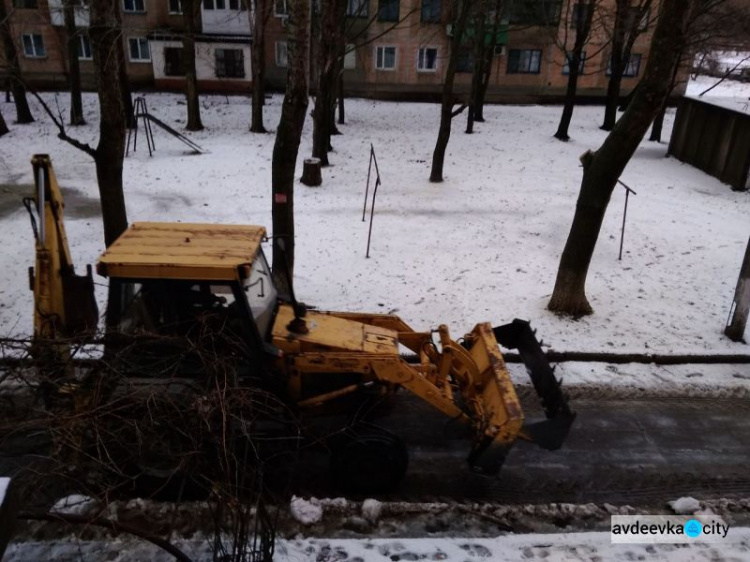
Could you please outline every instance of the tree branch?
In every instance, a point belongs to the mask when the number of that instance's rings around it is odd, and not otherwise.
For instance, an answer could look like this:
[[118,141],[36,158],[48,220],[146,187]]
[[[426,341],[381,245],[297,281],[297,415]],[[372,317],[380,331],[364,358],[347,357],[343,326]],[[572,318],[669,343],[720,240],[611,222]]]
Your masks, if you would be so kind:
[[55,116],[51,109],[38,93],[37,91],[32,89],[33,90],[29,90],[41,105],[58,129],[58,138],[67,142],[76,148],[84,152],[95,159],[97,155],[96,150],[89,145],[67,135],[62,120]]
[[463,112],[468,106],[468,104],[463,104],[458,108],[456,109],[451,112],[451,116],[452,118],[457,116]]

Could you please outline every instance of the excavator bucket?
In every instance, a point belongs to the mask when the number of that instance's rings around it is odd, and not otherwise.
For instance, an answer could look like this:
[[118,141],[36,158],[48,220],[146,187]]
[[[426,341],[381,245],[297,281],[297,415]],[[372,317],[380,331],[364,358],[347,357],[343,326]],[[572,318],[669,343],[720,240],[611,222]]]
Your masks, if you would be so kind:
[[[464,346],[476,368],[475,373],[460,378],[471,381],[472,388],[465,387],[461,389],[462,398],[469,403],[473,419],[479,431],[467,461],[474,471],[486,474],[496,474],[501,467],[509,449],[518,437],[527,439],[546,449],[553,450],[559,448],[565,439],[575,416],[571,411],[558,381],[528,323],[519,319],[510,324],[494,328],[487,324],[479,324],[464,339]],[[521,405],[499,349],[498,342],[505,347],[518,350],[525,363],[534,387],[539,397],[547,419],[539,422],[526,423]],[[461,370],[458,360],[454,358],[454,369]]]
[[498,343],[504,347],[517,350],[525,365],[546,417],[546,420],[524,425],[524,436],[544,449],[557,450],[565,440],[576,415],[570,408],[567,399],[561,388],[561,382],[554,376],[554,369],[550,365],[534,332],[527,321],[516,319],[511,323],[493,328],[493,332]]

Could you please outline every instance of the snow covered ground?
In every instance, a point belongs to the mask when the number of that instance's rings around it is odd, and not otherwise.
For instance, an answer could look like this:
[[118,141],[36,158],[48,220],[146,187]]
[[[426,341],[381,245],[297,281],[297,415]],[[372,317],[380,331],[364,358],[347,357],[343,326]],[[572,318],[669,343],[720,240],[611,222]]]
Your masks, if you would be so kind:
[[[621,179],[639,193],[630,199],[623,259],[617,260],[625,190],[615,191],[589,274],[588,295],[596,314],[578,321],[559,318],[545,310],[573,214],[581,177],[578,157],[587,149],[597,149],[606,135],[597,128],[603,115],[600,107],[577,107],[571,131],[572,141],[564,144],[552,138],[561,109],[556,106],[488,106],[487,120],[474,135],[462,134],[463,120],[457,118],[448,151],[443,185],[427,182],[439,115],[436,105],[348,100],[344,135],[333,139],[335,149],[321,187],[296,186],[297,254],[296,271],[298,298],[323,308],[398,313],[417,329],[429,328],[446,321],[458,336],[480,321],[502,323],[516,317],[530,319],[548,345],[557,350],[595,350],[620,352],[745,353],[747,348],[722,336],[749,231],[750,193],[738,193],[696,169],[665,157],[666,145],[644,142]],[[178,141],[155,128],[156,154],[150,159],[141,136],[138,152],[125,160],[125,193],[130,221],[161,220],[270,224],[270,159],[275,135],[249,134],[249,100],[243,97],[204,96],[202,114],[207,130],[189,136],[210,152],[204,155],[188,155]],[[49,153],[66,194],[69,240],[78,268],[95,261],[103,246],[93,162],[89,157],[57,139],[52,125],[33,101],[37,123],[14,127],[0,142],[0,335],[25,334],[31,331],[32,298],[28,288],[27,267],[32,264],[32,232],[20,201],[32,182],[29,158],[34,153]],[[367,225],[361,218],[370,142],[375,146],[383,182],[378,192],[371,259],[365,259]],[[179,95],[149,93],[146,98],[153,114],[179,129],[184,123],[185,108]],[[97,137],[95,96],[85,96],[88,125],[71,131],[79,138],[94,144]],[[725,83],[710,94],[750,95],[747,84]],[[267,106],[266,123],[273,127],[277,124],[282,96],[276,94]],[[310,155],[311,122],[307,121],[300,155]],[[45,95],[66,114],[67,95]],[[674,114],[670,109],[664,136],[667,140]],[[705,89],[703,80],[689,91]],[[1,107],[9,118],[11,105]]]
[[[427,561],[482,562],[488,561],[525,562],[540,560],[547,562],[620,562],[643,561],[676,562],[737,562],[750,559],[750,529],[732,527],[725,541],[717,543],[633,545],[611,544],[609,532],[551,534],[509,535],[492,538],[456,539],[446,538],[378,539],[328,539],[300,538],[278,542],[274,559],[278,562],[368,562]],[[67,540],[30,542],[10,544],[4,562],[29,562],[33,560],[54,560],[58,562],[76,562],[80,560],[106,560],[113,562],[167,561],[174,559],[147,542],[122,537],[108,541],[86,541],[71,537]],[[176,545],[195,560],[209,560],[210,551],[206,540],[192,541],[174,541]]]

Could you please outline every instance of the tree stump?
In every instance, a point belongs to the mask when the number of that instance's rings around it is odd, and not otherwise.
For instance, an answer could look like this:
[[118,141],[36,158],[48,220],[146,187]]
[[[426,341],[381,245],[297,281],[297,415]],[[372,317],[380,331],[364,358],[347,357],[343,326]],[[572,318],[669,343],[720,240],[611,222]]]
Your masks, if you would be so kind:
[[309,186],[319,186],[322,184],[321,163],[320,158],[309,158],[304,160],[303,165],[303,173],[301,179],[302,183]]

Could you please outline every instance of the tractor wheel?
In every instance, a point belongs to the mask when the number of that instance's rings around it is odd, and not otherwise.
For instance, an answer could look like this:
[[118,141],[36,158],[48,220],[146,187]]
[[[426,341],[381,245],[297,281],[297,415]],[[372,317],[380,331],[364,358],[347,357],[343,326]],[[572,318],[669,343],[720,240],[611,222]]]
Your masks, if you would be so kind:
[[405,475],[408,464],[408,453],[404,443],[399,437],[378,426],[363,422],[346,429],[332,445],[331,460],[331,470],[334,485],[346,492],[364,494],[392,492],[397,487]]

